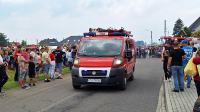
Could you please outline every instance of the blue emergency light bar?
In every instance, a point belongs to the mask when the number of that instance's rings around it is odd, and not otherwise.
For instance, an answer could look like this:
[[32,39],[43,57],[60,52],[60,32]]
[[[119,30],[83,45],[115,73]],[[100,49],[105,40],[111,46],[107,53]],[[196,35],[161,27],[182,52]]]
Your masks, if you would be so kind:
[[126,33],[122,32],[113,32],[113,34],[112,32],[110,36],[128,36]]
[[128,34],[123,32],[119,32],[105,33],[101,33],[99,34],[98,32],[98,34],[95,32],[90,32],[82,34],[84,35],[84,37],[98,36],[131,36]]
[[85,36],[83,37],[92,36],[96,36],[96,33],[94,32],[90,32],[82,34]]

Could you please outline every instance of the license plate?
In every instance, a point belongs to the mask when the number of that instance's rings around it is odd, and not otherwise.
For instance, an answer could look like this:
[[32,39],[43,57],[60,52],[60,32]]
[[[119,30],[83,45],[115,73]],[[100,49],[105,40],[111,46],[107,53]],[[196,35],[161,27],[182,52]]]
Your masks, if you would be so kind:
[[88,82],[93,83],[101,83],[101,79],[88,79]]

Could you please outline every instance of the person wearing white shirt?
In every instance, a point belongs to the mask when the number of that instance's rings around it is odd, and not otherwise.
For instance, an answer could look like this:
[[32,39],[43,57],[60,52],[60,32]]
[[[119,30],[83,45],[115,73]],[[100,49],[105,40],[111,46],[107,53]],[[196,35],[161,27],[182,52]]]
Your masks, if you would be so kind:
[[73,64],[72,51],[70,49],[66,52],[66,57],[68,61],[68,64],[71,71],[72,69]]
[[5,92],[2,92],[2,89],[5,83],[7,82],[8,78],[6,71],[6,69],[7,63],[5,62],[3,62],[2,54],[2,50],[0,48],[0,95],[5,96]]

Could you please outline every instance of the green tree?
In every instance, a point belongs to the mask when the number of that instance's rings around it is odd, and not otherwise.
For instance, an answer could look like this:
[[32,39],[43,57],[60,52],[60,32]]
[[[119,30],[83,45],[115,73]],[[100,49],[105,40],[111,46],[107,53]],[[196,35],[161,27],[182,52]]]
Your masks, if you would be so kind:
[[188,27],[184,27],[183,29],[186,35],[184,36],[188,37],[191,37],[192,36],[192,32]]
[[181,37],[181,36],[184,37],[187,35],[185,31],[184,30],[183,28],[177,35],[174,36]]
[[184,26],[183,21],[179,18],[175,23],[173,30],[173,34],[174,36],[178,36],[181,31],[182,30]]
[[8,46],[9,42],[9,38],[8,40],[7,37],[4,33],[0,33],[0,46]]
[[22,39],[21,45],[23,46],[27,46],[27,41],[23,40]]

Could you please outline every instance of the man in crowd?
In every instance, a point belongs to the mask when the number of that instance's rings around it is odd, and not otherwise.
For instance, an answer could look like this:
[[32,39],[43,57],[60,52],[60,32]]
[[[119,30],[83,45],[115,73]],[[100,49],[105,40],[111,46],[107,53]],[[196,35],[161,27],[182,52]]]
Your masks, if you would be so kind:
[[179,44],[180,43],[176,42],[174,44],[174,49],[170,54],[168,62],[168,67],[169,69],[171,65],[171,68],[172,74],[174,81],[174,88],[173,92],[179,92],[179,91],[183,92],[184,90],[184,79],[183,66],[182,62],[184,57],[185,57],[185,53],[181,48],[180,50]]
[[194,42],[190,42],[190,46],[193,48],[193,52],[197,52],[197,46],[196,48]]
[[[186,55],[186,56],[183,60],[183,67],[185,68],[186,65],[191,58],[193,54],[193,48],[189,45],[189,41],[185,40],[182,40],[181,43],[182,47],[181,47],[184,51]],[[184,75],[187,76],[187,88],[190,88],[191,81],[192,79],[189,75],[189,74]]]
[[50,60],[48,52],[49,51],[48,47],[45,47],[45,48],[42,54],[42,61],[43,67],[45,78],[44,82],[50,82],[49,77],[49,72],[50,64]]
[[58,79],[62,79],[61,75],[62,77],[62,70],[64,58],[65,53],[63,52],[60,46],[59,45],[55,51],[53,51],[53,53],[55,56],[56,67],[56,71],[58,75],[57,79],[58,77]]

